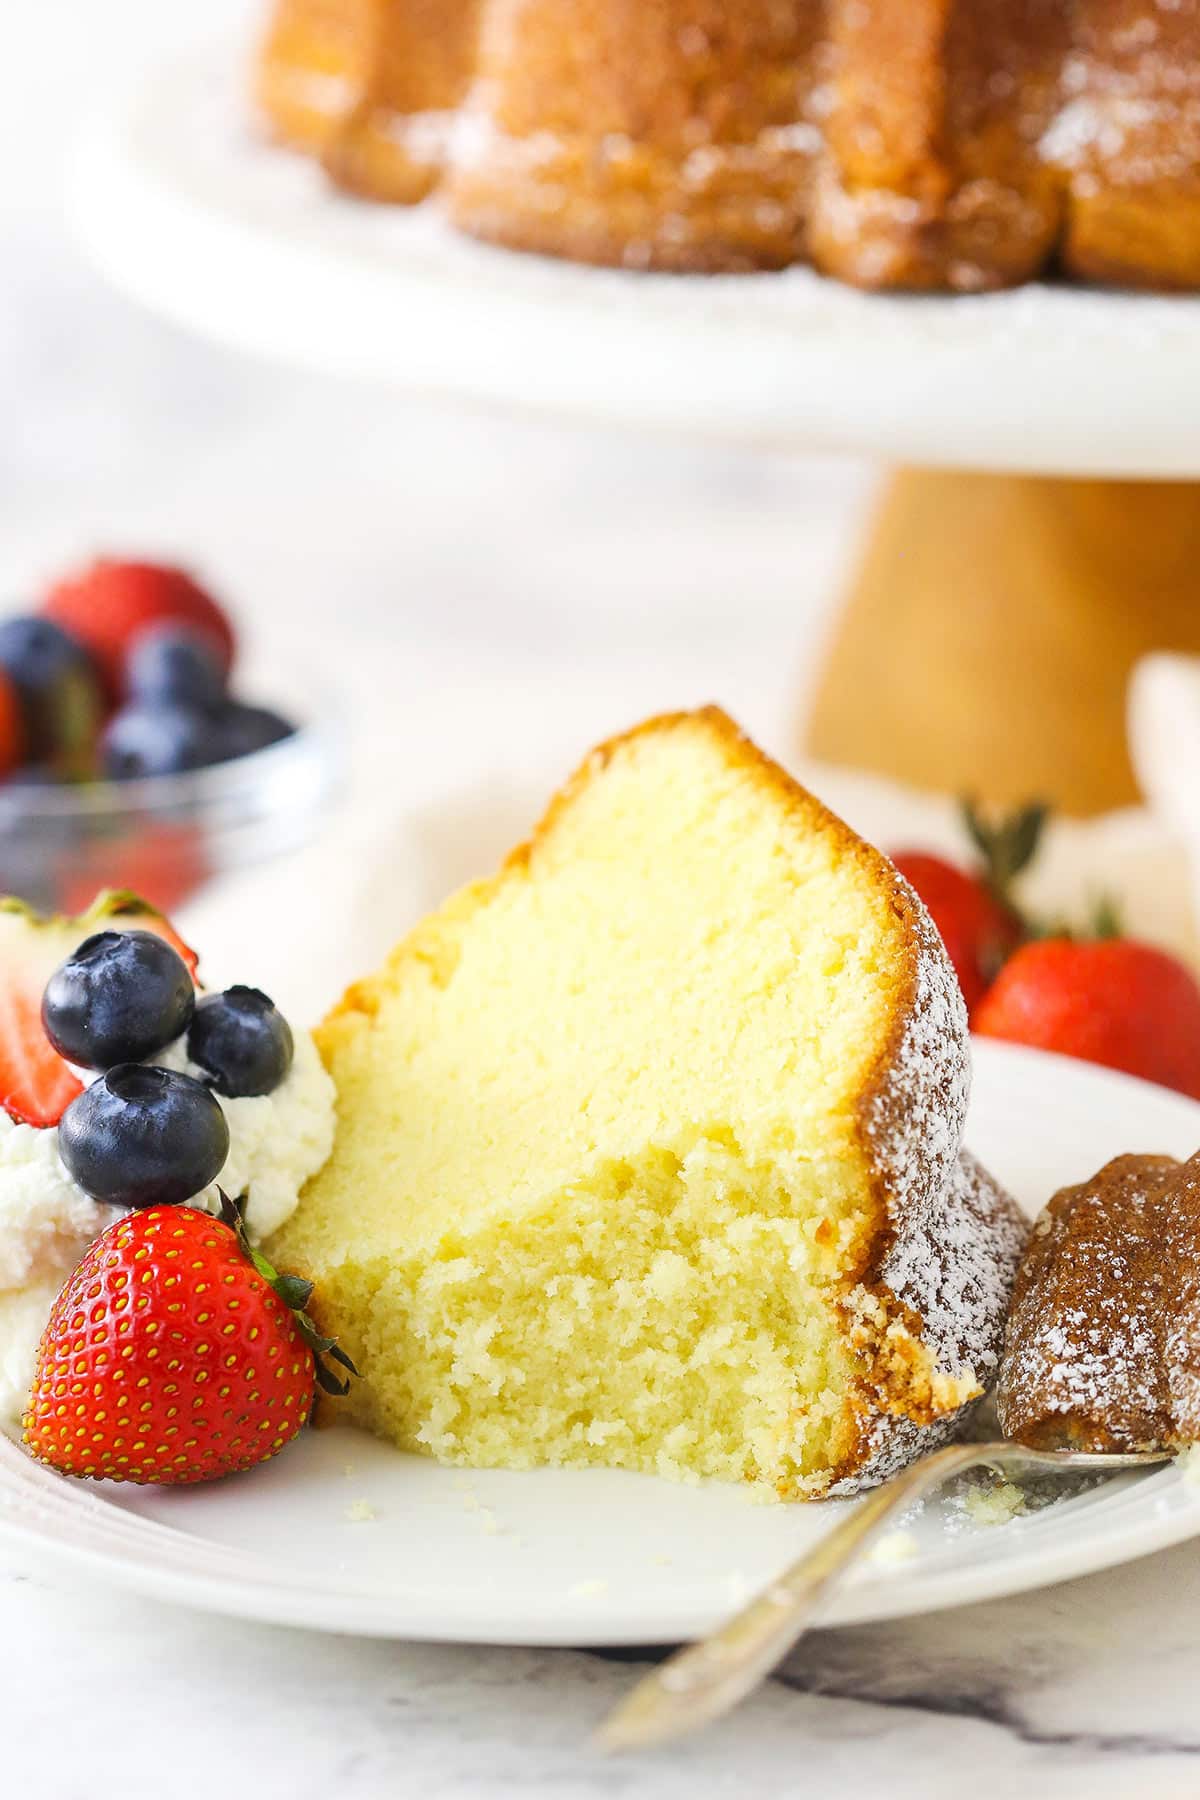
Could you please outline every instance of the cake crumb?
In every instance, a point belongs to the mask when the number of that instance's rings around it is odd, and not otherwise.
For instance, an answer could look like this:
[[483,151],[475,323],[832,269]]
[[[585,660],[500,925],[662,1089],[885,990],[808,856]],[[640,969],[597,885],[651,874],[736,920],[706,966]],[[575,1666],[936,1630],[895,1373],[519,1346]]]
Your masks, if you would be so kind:
[[507,1535],[507,1528],[500,1523],[493,1509],[481,1500],[476,1490],[464,1478],[456,1477],[453,1484],[457,1491],[464,1511],[475,1516],[478,1520],[482,1531],[488,1536]]
[[581,1599],[598,1597],[608,1592],[609,1583],[605,1580],[593,1578],[579,1581],[573,1584],[568,1590],[568,1596],[573,1599]]
[[1184,1480],[1189,1485],[1200,1486],[1200,1443],[1190,1446],[1179,1455],[1176,1460]]
[[356,1523],[374,1521],[377,1516],[375,1509],[364,1499],[360,1498],[352,1502],[346,1509],[345,1516],[348,1521]]
[[896,1566],[916,1558],[919,1553],[919,1544],[914,1532],[903,1530],[894,1530],[881,1537],[870,1552],[870,1561],[881,1566]]
[[970,1484],[962,1495],[963,1509],[973,1524],[982,1527],[992,1527],[1006,1523],[1026,1512],[1026,1496],[1022,1488],[1010,1482],[998,1482],[988,1485]]

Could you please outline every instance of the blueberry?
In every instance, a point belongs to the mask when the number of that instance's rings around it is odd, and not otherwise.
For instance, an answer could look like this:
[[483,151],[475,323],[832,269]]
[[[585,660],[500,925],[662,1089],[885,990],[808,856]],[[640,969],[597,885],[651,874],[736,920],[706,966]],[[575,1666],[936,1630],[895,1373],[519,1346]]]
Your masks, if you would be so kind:
[[225,670],[219,651],[207,634],[179,626],[163,626],[141,633],[134,642],[125,669],[125,689],[130,698],[143,703],[172,703],[214,712],[225,703]]
[[206,1087],[189,1076],[130,1062],[108,1070],[69,1105],[58,1127],[58,1146],[63,1165],[86,1194],[99,1201],[129,1208],[179,1204],[196,1196],[219,1176],[229,1152],[229,1129],[223,1110]]
[[42,1023],[52,1044],[70,1063],[102,1070],[119,1063],[140,1061],[165,1047],[187,1030],[195,1010],[195,987],[185,962],[168,942],[151,932],[106,930],[88,937],[50,978],[42,1002]]
[[214,722],[220,746],[220,760],[233,760],[268,747],[293,735],[296,728],[292,723],[271,709],[232,702],[220,711]]
[[121,709],[110,722],[101,743],[101,761],[104,772],[110,779],[121,780],[182,773],[206,767],[222,759],[220,743],[212,715],[199,708],[177,704],[153,704],[135,701]]
[[84,648],[50,620],[33,617],[15,617],[0,622],[0,663],[17,690],[23,718],[29,760],[75,758],[91,749],[103,714],[103,699],[98,676]]
[[256,989],[240,985],[199,1001],[187,1039],[188,1058],[202,1069],[217,1091],[229,1097],[264,1095],[275,1090],[287,1074],[293,1061],[294,1043],[290,1026],[267,995]]

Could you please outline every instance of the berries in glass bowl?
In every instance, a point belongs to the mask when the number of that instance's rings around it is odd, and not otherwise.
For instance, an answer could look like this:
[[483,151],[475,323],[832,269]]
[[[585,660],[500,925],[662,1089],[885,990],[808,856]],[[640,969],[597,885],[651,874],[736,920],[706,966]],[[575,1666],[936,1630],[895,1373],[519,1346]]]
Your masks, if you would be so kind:
[[0,620],[0,665],[15,696],[19,741],[27,761],[36,766],[56,764],[65,770],[85,767],[104,714],[104,698],[99,676],[82,646],[50,620],[32,616],[19,616]]
[[148,628],[134,640],[124,665],[123,697],[127,703],[141,703],[149,708],[172,705],[192,708],[206,714],[216,714],[227,702],[228,667],[210,635],[190,626],[169,623]]
[[205,636],[212,644],[227,678],[231,673],[237,652],[232,623],[222,606],[187,572],[174,567],[143,561],[101,558],[81,570],[60,578],[50,588],[39,611],[86,648],[114,703],[123,698],[129,653],[144,632],[166,625],[188,628]]
[[278,668],[280,708],[250,702],[239,689],[236,634],[224,609],[189,573],[149,562],[103,559],[53,584],[38,608],[0,622],[0,888],[42,909],[77,912],[100,887],[134,888],[162,909],[175,909],[215,875],[307,841],[337,788],[339,742],[319,695]]

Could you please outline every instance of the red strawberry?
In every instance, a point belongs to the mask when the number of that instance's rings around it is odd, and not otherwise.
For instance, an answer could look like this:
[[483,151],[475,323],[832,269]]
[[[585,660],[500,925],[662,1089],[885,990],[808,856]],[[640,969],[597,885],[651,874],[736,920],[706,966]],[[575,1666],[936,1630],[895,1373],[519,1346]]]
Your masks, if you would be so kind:
[[991,980],[1023,936],[1019,919],[991,895],[983,881],[938,857],[924,853],[902,851],[892,857],[897,868],[917,892],[934,920],[957,974],[969,1012],[980,1002]]
[[324,1367],[325,1352],[354,1374],[353,1365],[328,1339],[319,1338],[305,1312],[312,1284],[277,1272],[246,1245],[236,1209],[226,1200],[224,1222],[190,1207],[156,1207],[125,1215],[96,1239],[56,1299],[39,1347],[35,1377],[24,1422],[24,1442],[34,1457],[68,1475],[161,1484],[190,1484],[245,1470],[272,1457],[294,1439],[310,1416],[317,1381],[330,1392],[345,1392],[347,1385]]
[[175,947],[195,976],[198,960],[167,920],[131,893],[101,894],[90,909],[76,918],[43,919],[17,900],[0,900],[0,1105],[15,1121],[43,1128],[57,1125],[68,1105],[83,1090],[80,1081],[47,1039],[41,1020],[42,995],[49,977],[75,947],[94,932],[103,929],[140,929],[158,933]]
[[973,1027],[979,1034],[1021,1043],[1101,1064],[1179,1090],[1200,1100],[1200,987],[1184,964],[1160,950],[1127,938],[1079,941],[1056,937],[1026,945],[1014,955],[974,1014]]
[[147,563],[100,559],[84,570],[57,583],[47,595],[41,611],[87,647],[103,676],[113,702],[122,697],[125,657],[134,639],[148,627],[168,623],[187,625],[207,635],[219,651],[227,675],[233,663],[235,644],[230,620],[214,599],[184,570]]
[[918,851],[901,851],[892,857],[897,868],[913,886],[934,919],[956,971],[969,1012],[973,1011],[1009,956],[1029,933],[1011,895],[1012,883],[1034,857],[1047,816],[1046,808],[1036,802],[994,825],[988,824],[970,802],[963,806],[963,821],[982,862],[978,873],[969,873],[944,859]]
[[8,674],[0,670],[0,778],[7,776],[22,763],[26,750],[22,705],[18,692]]
[[15,1121],[37,1127],[55,1126],[71,1102],[84,1091],[82,1084],[48,1040],[41,1023],[41,1002],[47,976],[10,966],[0,971],[0,1105]]

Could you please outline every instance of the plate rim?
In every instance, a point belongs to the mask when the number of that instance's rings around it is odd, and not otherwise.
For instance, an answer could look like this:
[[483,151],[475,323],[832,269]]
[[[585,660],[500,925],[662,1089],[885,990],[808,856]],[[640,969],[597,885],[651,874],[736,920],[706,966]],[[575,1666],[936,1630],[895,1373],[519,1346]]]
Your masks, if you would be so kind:
[[[532,1614],[525,1618],[481,1612],[472,1620],[449,1621],[408,1604],[402,1623],[386,1612],[387,1600],[368,1608],[357,1594],[331,1592],[314,1605],[314,1590],[245,1580],[237,1576],[208,1577],[179,1569],[157,1570],[134,1557],[56,1541],[22,1523],[0,1518],[0,1533],[63,1565],[147,1598],[222,1617],[337,1635],[353,1635],[390,1641],[535,1648],[654,1647],[691,1641],[704,1635],[719,1622],[710,1609],[684,1608],[657,1613],[654,1625],[622,1615],[587,1618]],[[1103,1548],[1053,1555],[1049,1549],[1024,1562],[1020,1576],[1002,1575],[1003,1563],[976,1578],[968,1589],[965,1579],[941,1592],[933,1579],[919,1601],[902,1600],[884,1587],[850,1590],[815,1621],[821,1630],[863,1626],[938,1613],[1039,1591],[1140,1560],[1200,1535],[1200,1502],[1193,1514],[1180,1513],[1140,1539],[1133,1550],[1118,1542],[1115,1530]],[[858,1592],[875,1596],[872,1604],[852,1604]]]
[[[570,1605],[561,1593],[533,1596],[517,1614],[509,1601],[446,1612],[437,1601],[396,1588],[373,1594],[349,1585],[304,1583],[265,1564],[259,1552],[247,1553],[247,1568],[204,1568],[204,1552],[217,1563],[237,1556],[233,1547],[115,1505],[98,1489],[78,1487],[29,1462],[10,1440],[0,1444],[0,1536],[140,1594],[226,1616],[338,1633],[418,1641],[563,1647],[664,1644],[697,1636],[715,1623],[711,1601],[665,1605],[657,1600],[652,1617],[622,1601]],[[1200,1533],[1200,1487],[1176,1509],[1163,1511],[1160,1500],[1193,1479],[1175,1466],[1116,1478],[1106,1493],[1129,1493],[1141,1507],[1131,1526],[1126,1511],[1066,1541],[1055,1531],[1009,1555],[939,1571],[924,1560],[917,1582],[883,1574],[837,1593],[821,1621],[826,1626],[865,1624],[1011,1596],[1099,1572],[1170,1547]],[[1002,1080],[1005,1066],[1034,1068],[1044,1081],[1048,1066],[1058,1080],[1083,1085],[1102,1100],[1105,1093],[1133,1092],[1139,1104],[1200,1127],[1200,1102],[1116,1072],[1017,1045],[976,1040],[976,1057]],[[165,1562],[155,1549],[165,1532],[177,1553],[182,1544],[203,1547],[196,1566]],[[34,1491],[33,1517],[18,1511],[22,1492]],[[75,1538],[62,1529],[74,1513],[82,1523]]]

